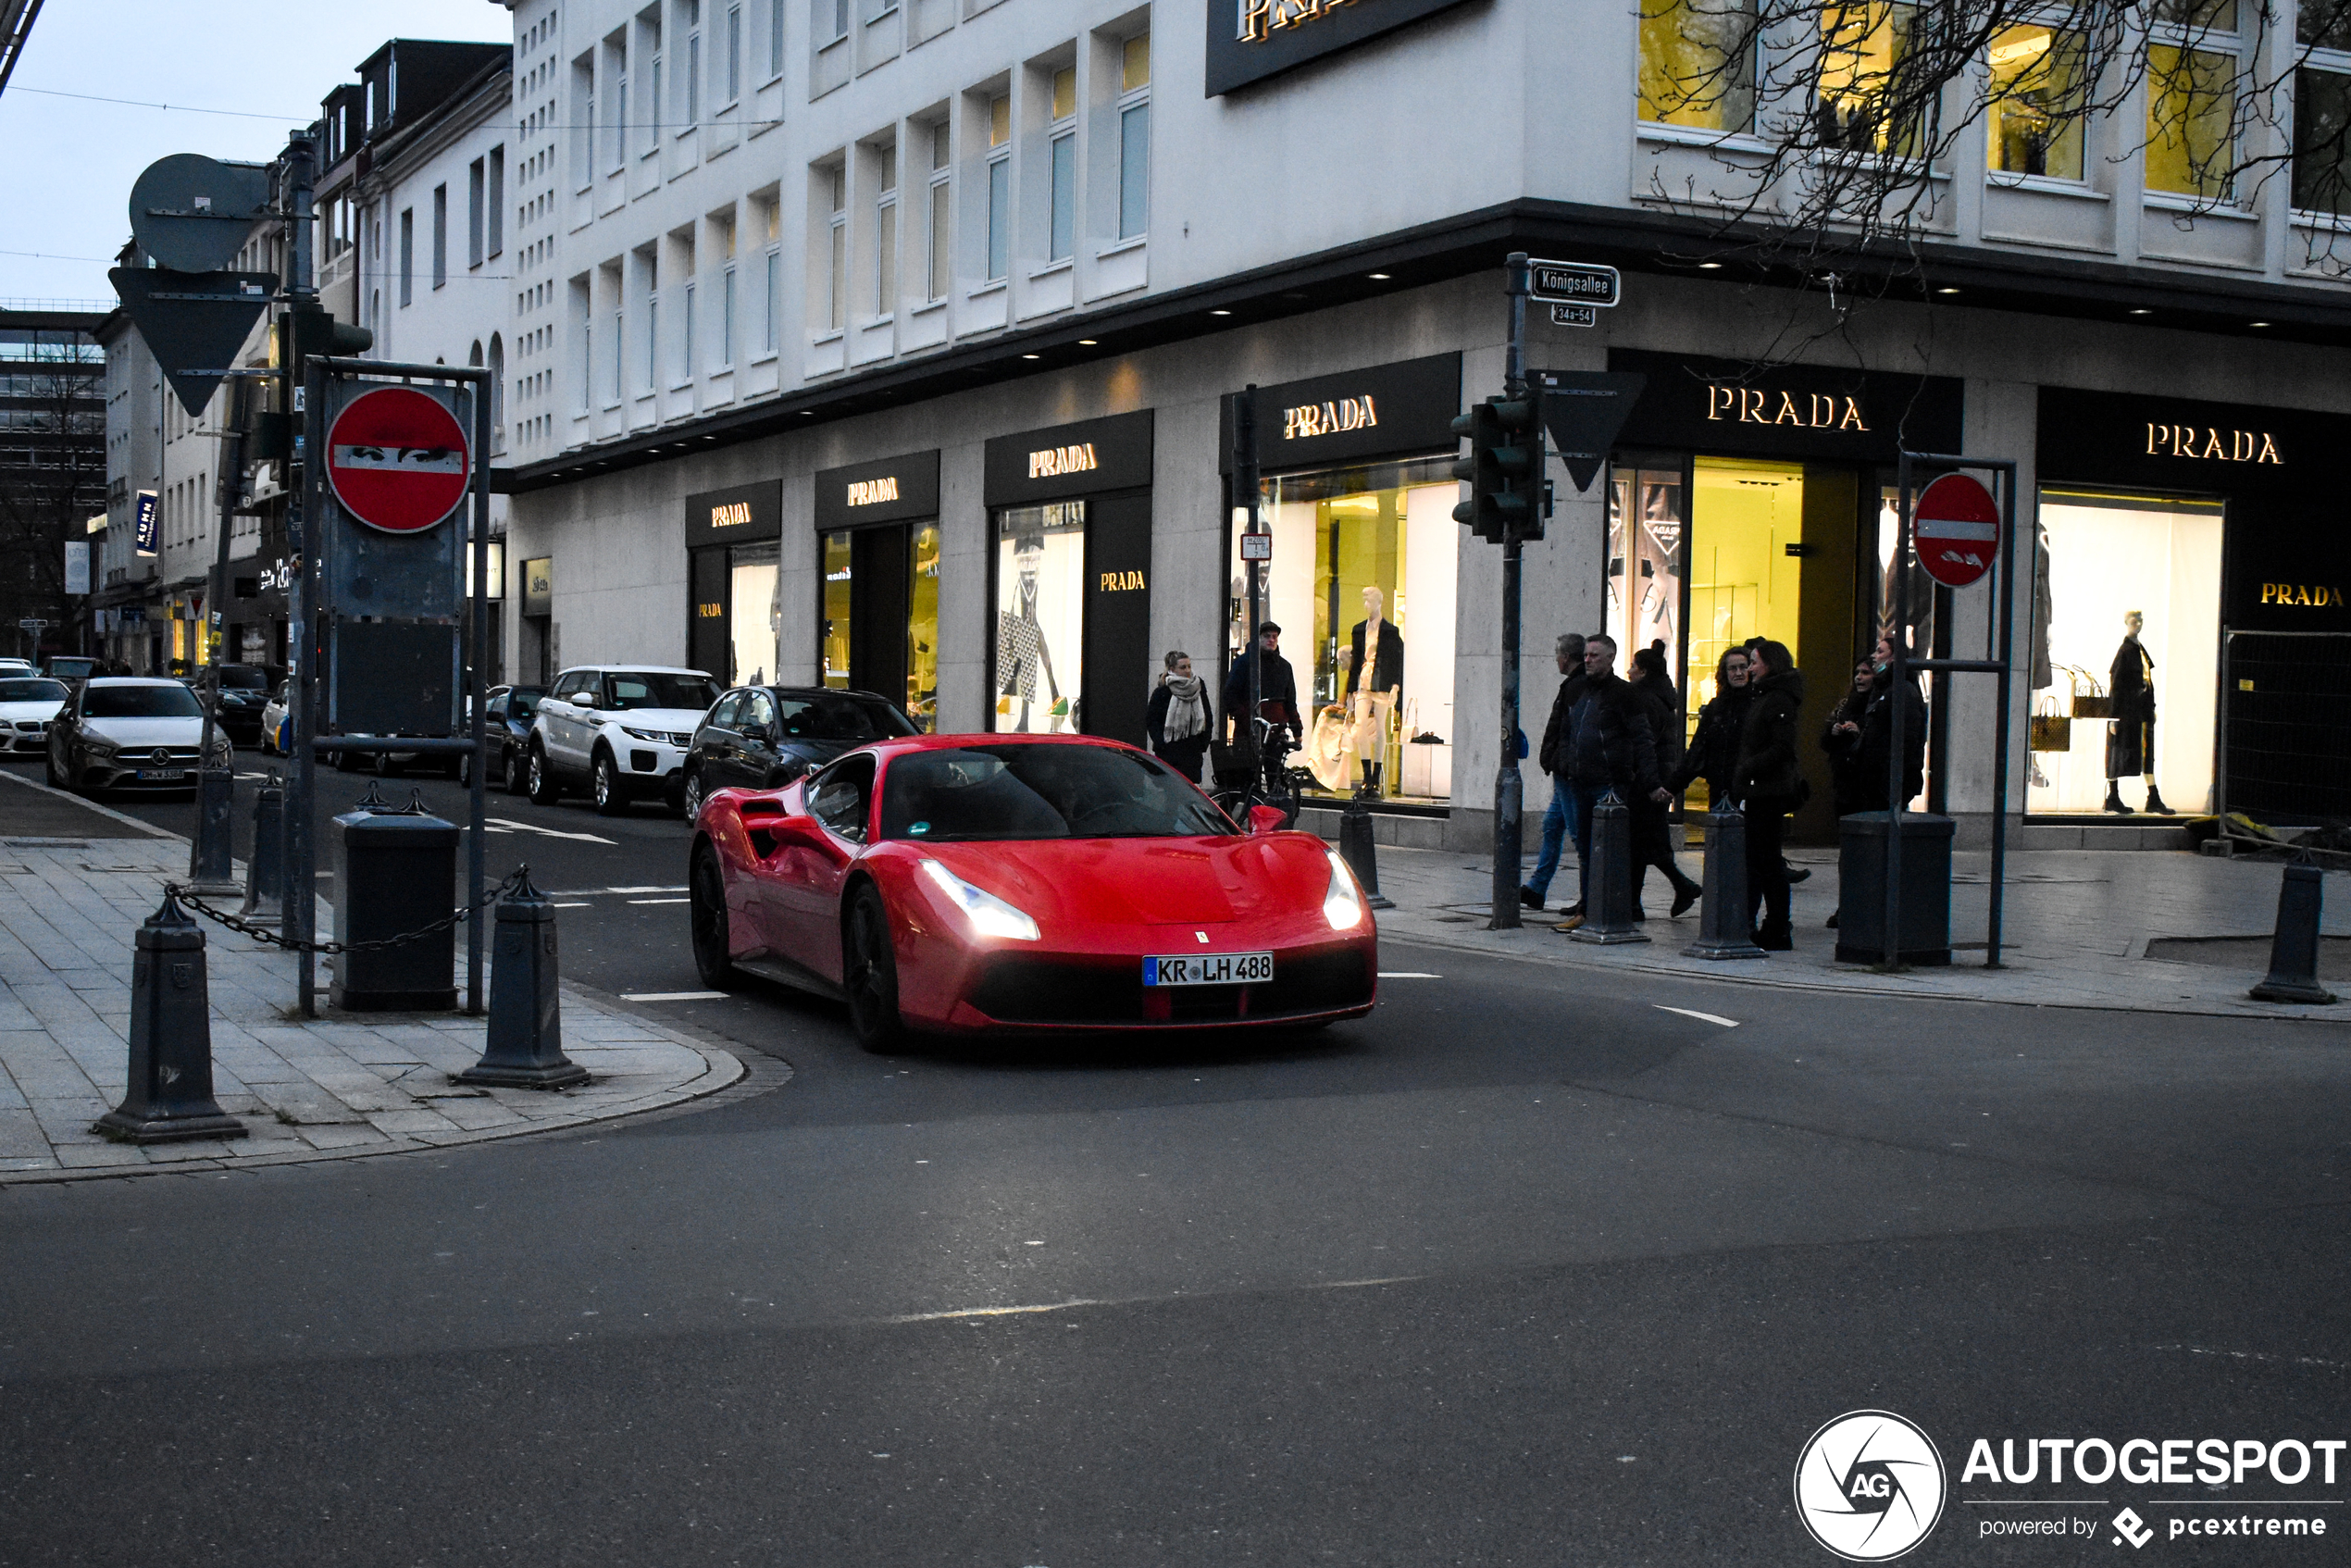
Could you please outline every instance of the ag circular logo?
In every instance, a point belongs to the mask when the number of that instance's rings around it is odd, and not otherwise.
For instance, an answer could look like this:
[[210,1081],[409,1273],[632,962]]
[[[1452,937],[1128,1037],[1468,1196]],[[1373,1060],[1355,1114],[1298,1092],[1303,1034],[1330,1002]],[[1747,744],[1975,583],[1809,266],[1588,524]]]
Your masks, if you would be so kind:
[[1900,1557],[1924,1539],[1937,1523],[1947,1499],[1947,1475],[1937,1450],[1921,1428],[1904,1418],[1885,1411],[1865,1410],[1841,1415],[1818,1429],[1802,1448],[1793,1485],[1798,1515],[1813,1537],[1829,1551],[1849,1562],[1878,1562]]

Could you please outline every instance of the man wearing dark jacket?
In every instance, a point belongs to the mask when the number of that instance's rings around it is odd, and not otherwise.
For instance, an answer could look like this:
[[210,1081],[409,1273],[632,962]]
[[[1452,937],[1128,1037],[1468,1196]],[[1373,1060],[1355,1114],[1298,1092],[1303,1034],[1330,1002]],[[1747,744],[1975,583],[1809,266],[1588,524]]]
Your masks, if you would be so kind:
[[[1567,728],[1567,716],[1586,680],[1582,666],[1586,641],[1581,634],[1568,633],[1558,637],[1554,653],[1563,678],[1555,699],[1537,754],[1538,765],[1550,781],[1551,798],[1544,818],[1541,849],[1532,876],[1520,890],[1523,906],[1542,910],[1565,842],[1572,838],[1580,840],[1573,786],[1560,761],[1560,741]],[[1580,914],[1580,904],[1563,913]]]
[[[1255,654],[1261,666],[1259,695],[1263,717],[1286,725],[1295,732],[1302,730],[1296,703],[1296,681],[1289,663],[1277,652],[1281,628],[1270,620],[1261,624]],[[1250,653],[1235,659],[1223,691],[1225,724],[1238,744],[1254,747],[1254,733],[1247,724],[1249,703]]]
[[[1604,633],[1586,639],[1584,662],[1586,683],[1570,706],[1565,735],[1557,747],[1574,795],[1583,912],[1590,909],[1591,840],[1594,810],[1611,791],[1627,803],[1644,797],[1669,801],[1661,784],[1655,740],[1645,705],[1628,683],[1614,674],[1615,642]],[[1570,932],[1584,923],[1586,915],[1579,912],[1554,928]]]
[[1768,641],[1753,652],[1764,665],[1760,680],[1749,677],[1754,694],[1746,716],[1734,784],[1744,809],[1750,921],[1759,903],[1766,910],[1765,919],[1755,929],[1755,943],[1768,951],[1787,951],[1792,945],[1788,877],[1782,852],[1785,817],[1800,806],[1804,790],[1798,768],[1797,729],[1804,682],[1786,646]]

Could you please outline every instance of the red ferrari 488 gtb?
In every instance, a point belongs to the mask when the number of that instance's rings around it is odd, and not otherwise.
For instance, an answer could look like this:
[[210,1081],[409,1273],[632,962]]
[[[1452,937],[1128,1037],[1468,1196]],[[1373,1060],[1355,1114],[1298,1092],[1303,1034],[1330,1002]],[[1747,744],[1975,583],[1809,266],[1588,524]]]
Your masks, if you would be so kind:
[[1376,929],[1361,888],[1340,856],[1309,833],[1283,831],[1270,808],[1245,832],[1188,779],[1130,745],[1076,736],[909,736],[860,748],[778,791],[717,790],[697,817],[689,871],[696,966],[714,988],[743,970],[845,1000],[860,1041],[885,1048],[907,1030],[950,1032],[1316,1026],[1367,1014],[1375,1002]]

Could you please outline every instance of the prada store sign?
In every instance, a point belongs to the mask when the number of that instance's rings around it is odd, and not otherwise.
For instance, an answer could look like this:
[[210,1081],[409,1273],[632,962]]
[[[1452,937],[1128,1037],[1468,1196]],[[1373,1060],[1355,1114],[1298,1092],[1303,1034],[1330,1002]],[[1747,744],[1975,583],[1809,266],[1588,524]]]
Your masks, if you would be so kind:
[[[1461,411],[1461,355],[1453,353],[1256,389],[1257,459],[1262,471],[1273,472],[1423,452],[1452,452],[1459,446],[1449,423]],[[1228,393],[1222,401],[1220,451],[1221,471],[1231,473],[1239,393]]]
[[772,480],[687,496],[685,511],[686,543],[690,547],[773,540],[780,537],[781,511],[781,481]]
[[820,533],[872,524],[930,519],[939,515],[939,451],[931,450],[817,472],[815,480],[815,520]]
[[1462,4],[1466,0],[1207,0],[1206,96],[1214,97],[1346,49]]
[[1822,366],[1758,364],[1618,349],[1609,352],[1608,369],[1646,375],[1647,383],[1616,442],[1619,448],[1665,448],[1724,454],[1891,462],[1906,443],[1913,451],[1950,453],[1961,450],[1963,382],[1954,378],[1926,377]]
[[1148,487],[1152,480],[1153,416],[1149,410],[991,439],[985,446],[985,504],[989,506],[1023,505]]

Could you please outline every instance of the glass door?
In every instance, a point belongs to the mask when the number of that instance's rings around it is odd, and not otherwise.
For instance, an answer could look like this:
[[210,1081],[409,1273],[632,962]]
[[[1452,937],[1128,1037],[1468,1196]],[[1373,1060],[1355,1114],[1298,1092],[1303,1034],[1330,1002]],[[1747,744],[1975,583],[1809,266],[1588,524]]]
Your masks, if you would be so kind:
[[738,547],[731,551],[728,624],[731,672],[727,684],[766,683],[777,671],[777,641],[779,548],[775,542]]

